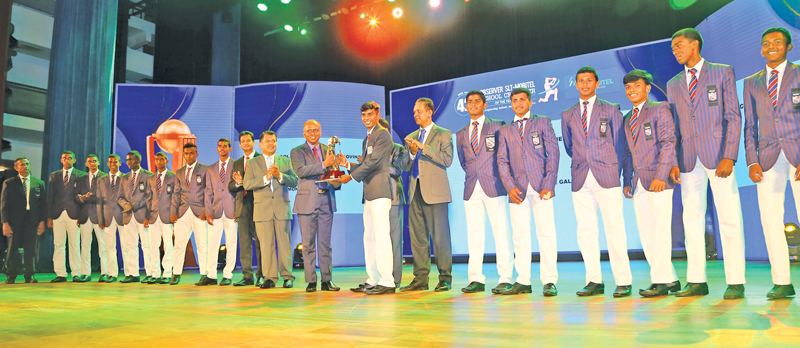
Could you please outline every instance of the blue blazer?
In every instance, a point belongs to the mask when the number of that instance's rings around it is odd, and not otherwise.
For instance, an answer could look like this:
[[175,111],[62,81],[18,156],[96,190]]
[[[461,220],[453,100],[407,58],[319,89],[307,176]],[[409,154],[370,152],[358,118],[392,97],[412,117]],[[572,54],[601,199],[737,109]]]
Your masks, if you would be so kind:
[[675,130],[671,112],[667,103],[663,102],[654,102],[647,100],[639,113],[637,124],[636,141],[633,140],[629,122],[632,115],[632,111],[624,116],[624,126],[627,143],[625,161],[632,160],[634,170],[633,183],[627,183],[623,185],[631,187],[635,190],[637,183],[641,180],[644,189],[649,190],[652,179],[658,179],[666,182],[665,189],[671,189],[675,187],[668,178],[671,168],[677,164],[675,157]]
[[521,141],[517,125],[512,122],[501,127],[499,133],[499,144],[497,154],[497,160],[501,179],[504,186],[507,191],[517,188],[524,193],[529,185],[538,192],[545,190],[553,191],[553,198],[555,193],[559,160],[559,147],[549,117],[532,114],[530,119],[526,122]]
[[[462,169],[466,172],[464,187],[464,194],[463,198],[465,201],[470,198],[478,181],[486,195],[490,197],[497,197],[507,194],[500,177],[497,161],[498,151],[499,129],[506,123],[501,120],[495,120],[484,116],[484,123],[479,135],[477,153],[474,152],[470,143],[469,124],[457,131],[457,153]],[[491,146],[493,147],[492,151],[487,151],[487,135],[490,135],[490,142],[494,142]]]

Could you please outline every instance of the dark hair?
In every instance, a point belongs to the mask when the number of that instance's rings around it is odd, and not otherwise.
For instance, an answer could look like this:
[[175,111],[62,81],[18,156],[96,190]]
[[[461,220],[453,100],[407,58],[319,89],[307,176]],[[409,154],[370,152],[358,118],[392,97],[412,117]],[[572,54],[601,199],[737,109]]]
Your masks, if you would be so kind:
[[192,143],[187,143],[183,145],[183,148],[184,150],[188,148],[195,148],[195,149],[197,148],[196,144]]
[[516,89],[512,90],[510,97],[513,98],[514,95],[523,93],[527,95],[528,100],[531,100],[531,91],[525,88],[514,88]]
[[253,132],[248,131],[243,131],[239,133],[239,139],[244,136],[249,136],[251,139],[251,141],[255,141]]
[[231,143],[229,139],[225,138],[222,138],[218,140],[218,143],[223,141],[227,143],[228,147],[231,147]]
[[698,41],[699,43],[698,47],[698,51],[702,51],[703,41],[702,36],[696,29],[692,28],[686,28],[677,31],[672,35],[672,39],[682,36],[691,42],[692,41]]
[[275,136],[276,140],[277,139],[277,135],[274,131],[270,130],[265,130],[267,131],[263,131],[260,136],[260,141],[263,141],[266,135],[270,135]]
[[118,160],[119,162],[120,160],[120,156],[116,154],[111,154],[106,158],[109,159],[114,158]]
[[585,66],[581,68],[580,68],[576,74],[576,81],[579,75],[583,73],[591,73],[594,75],[595,79],[595,81],[599,81],[599,78],[597,73],[596,70],[591,67]]
[[91,158],[95,158],[99,163],[99,157],[97,155],[93,154],[90,154],[86,156],[86,159]]
[[374,110],[378,111],[380,110],[380,106],[376,103],[371,101],[363,104],[362,105],[360,108],[361,112],[364,112],[370,110]]
[[465,102],[468,101],[468,98],[473,95],[477,95],[480,97],[484,104],[486,103],[486,99],[485,95],[482,91],[476,90],[472,90],[468,92],[465,98]]
[[786,41],[786,45],[788,46],[792,41],[792,36],[790,32],[786,29],[781,27],[771,27],[764,31],[761,38],[763,39],[766,35],[773,33],[778,32],[782,33]]
[[141,154],[137,151],[133,150],[129,152],[128,151],[127,156],[132,155],[136,157],[137,157],[137,159],[141,161]]
[[378,120],[378,122],[381,127],[386,129],[387,131],[391,129],[390,128],[389,122],[382,118]]
[[24,157],[19,157],[14,160],[15,165],[17,163],[15,162],[22,161],[24,160],[29,162],[29,159],[28,158],[23,156]]
[[73,152],[69,150],[66,150],[62,152],[62,155],[67,154],[71,155],[74,160],[76,156],[75,156],[74,152]]
[[643,80],[647,86],[652,83],[652,75],[645,70],[635,69],[626,74],[623,79],[623,84],[628,84],[626,83],[634,82],[639,80]]
[[154,157],[162,156],[165,160],[169,159],[167,157],[167,154],[163,152],[159,152],[154,155]]
[[434,110],[434,105],[433,101],[429,98],[420,98],[416,100],[416,103],[423,103],[427,109],[433,112]]

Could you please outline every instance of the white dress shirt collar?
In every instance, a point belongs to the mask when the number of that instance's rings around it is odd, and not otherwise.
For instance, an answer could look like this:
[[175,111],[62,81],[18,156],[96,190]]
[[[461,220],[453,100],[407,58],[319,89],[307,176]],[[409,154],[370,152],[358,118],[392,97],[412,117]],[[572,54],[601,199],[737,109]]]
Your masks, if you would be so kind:
[[692,75],[691,74],[689,70],[689,69],[693,68],[696,69],[696,75],[695,75],[699,80],[699,75],[701,71],[703,65],[705,61],[702,57],[699,62],[694,66],[690,67],[686,66],[684,66],[685,74],[687,85],[690,83]]
[[522,117],[517,116],[519,115],[515,115],[514,118],[513,122],[517,122],[519,120],[527,118],[529,121],[530,117],[530,111],[529,111]]

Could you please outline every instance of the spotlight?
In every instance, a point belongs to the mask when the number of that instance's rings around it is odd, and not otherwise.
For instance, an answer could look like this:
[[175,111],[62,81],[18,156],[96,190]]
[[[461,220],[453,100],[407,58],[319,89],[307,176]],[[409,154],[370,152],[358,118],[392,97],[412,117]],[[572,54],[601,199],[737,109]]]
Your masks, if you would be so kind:
[[299,31],[300,34],[302,35],[306,35],[307,33],[307,29],[305,28],[301,28]]
[[259,10],[263,12],[267,11],[268,9],[267,5],[264,3],[258,3],[257,6],[258,10]]
[[294,29],[292,25],[286,24],[285,26],[284,24],[284,29],[289,32],[293,31]]
[[375,25],[377,24],[377,20],[375,19],[371,19],[369,23],[371,24],[369,25]]
[[788,246],[789,252],[789,260],[795,262],[800,261],[800,230],[796,224],[792,223],[785,223],[785,227],[784,231]]
[[288,4],[292,1],[290,0],[282,0],[280,1],[284,4]]
[[395,18],[399,18],[400,17],[403,15],[403,12],[401,8],[395,8],[392,13]]
[[434,8],[436,8],[440,6],[441,2],[440,0],[430,0],[429,3],[430,6]]
[[396,1],[394,0],[388,0],[388,2],[392,3]]
[[218,256],[218,265],[220,265],[224,266],[226,263],[226,261],[227,249],[225,244],[222,244],[219,249]]
[[302,251],[303,249],[303,244],[301,243],[299,244],[298,244],[294,251],[293,258],[293,268],[298,269],[303,269],[304,267],[304,260]]
[[366,16],[366,14],[365,13],[361,13],[360,16],[360,18],[364,19]]

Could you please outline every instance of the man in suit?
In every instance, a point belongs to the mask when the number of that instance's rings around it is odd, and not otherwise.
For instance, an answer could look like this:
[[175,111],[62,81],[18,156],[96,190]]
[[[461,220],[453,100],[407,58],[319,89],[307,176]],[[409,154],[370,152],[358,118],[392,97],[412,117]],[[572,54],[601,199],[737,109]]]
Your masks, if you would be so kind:
[[153,194],[150,185],[150,180],[154,174],[140,167],[141,157],[139,151],[130,151],[126,156],[126,161],[130,171],[122,181],[122,192],[117,202],[123,209],[123,234],[121,238],[122,248],[127,249],[127,255],[123,261],[124,269],[126,276],[120,283],[139,282],[139,243],[141,239],[141,244],[146,273],[146,278],[142,279],[142,283],[151,282],[155,273],[161,273],[155,271],[154,267],[160,267],[157,262],[151,262],[149,245],[149,216]]
[[667,83],[667,94],[677,129],[676,149],[678,166],[672,168],[670,175],[675,183],[681,183],[681,192],[687,261],[687,286],[675,295],[681,297],[708,294],[705,249],[705,214],[707,206],[707,189],[710,183],[719,219],[721,242],[723,249],[727,288],[724,299],[744,298],[745,269],[743,224],[738,187],[734,167],[738,154],[741,131],[741,121],[733,68],[727,65],[706,62],[700,55],[703,40],[699,32],[691,27],[677,31],[672,38],[673,54],[684,69]]
[[208,245],[208,237],[206,216],[210,213],[211,203],[209,199],[211,187],[207,184],[206,176],[207,166],[196,161],[198,154],[196,144],[188,143],[183,145],[183,154],[186,165],[179,169],[176,173],[176,185],[172,200],[170,221],[174,224],[174,230],[175,240],[173,258],[173,275],[169,285],[175,285],[179,284],[184,264],[186,249],[192,235],[195,237],[195,249],[201,278],[195,285],[211,285],[217,283],[206,280],[209,271],[207,267]]
[[[458,157],[462,168],[465,172],[464,193],[464,204],[466,215],[467,235],[469,254],[468,269],[469,285],[461,290],[465,293],[485,292],[486,278],[483,273],[483,266],[485,235],[485,220],[488,213],[496,248],[496,265],[500,278],[494,292],[501,290],[510,284],[513,276],[513,257],[510,251],[512,247],[507,220],[508,212],[507,205],[505,201],[506,191],[500,178],[497,159],[498,155],[497,147],[500,127],[504,125],[504,121],[485,118],[484,111],[487,106],[484,93],[477,90],[469,91],[465,99],[470,122],[456,133],[456,140]],[[530,288],[530,282],[526,285]]]
[[236,263],[238,236],[234,214],[235,196],[228,189],[232,174],[232,167],[233,161],[230,157],[231,143],[229,139],[223,138],[218,141],[217,150],[221,158],[209,167],[206,181],[211,190],[209,199],[211,203],[210,212],[206,217],[208,224],[208,275],[206,283],[216,283],[218,256],[223,230],[226,242],[226,262],[223,271],[223,280],[219,283],[221,287],[232,284],[232,272]]
[[[297,186],[298,179],[291,165],[290,159],[285,157],[276,155],[277,145],[277,136],[274,131],[268,130],[261,133],[259,145],[264,155],[252,159],[247,163],[248,169],[245,173],[244,184],[245,190],[252,191],[254,203],[253,218],[260,243],[261,261],[264,266],[263,274],[265,281],[259,288],[264,289],[274,288],[278,279],[278,269],[284,281],[283,288],[292,288],[295,277],[291,274],[292,268],[291,225],[292,213],[290,209],[288,188]],[[277,259],[276,256],[276,241],[277,243]]]
[[[7,258],[6,259],[8,246],[7,243],[7,238],[0,238],[0,272],[5,272],[6,267],[5,266]],[[18,176],[18,173],[12,168],[8,168],[4,170],[0,170],[0,183],[10,178]],[[2,185],[0,185],[0,195],[2,192]]]
[[48,227],[53,229],[54,239],[54,248],[53,259],[56,276],[51,282],[67,282],[67,277],[65,255],[66,242],[69,241],[69,254],[70,267],[73,275],[72,282],[78,282],[84,279],[81,275],[80,236],[78,228],[78,221],[81,211],[81,206],[74,200],[78,192],[77,187],[78,179],[86,173],[74,168],[75,156],[72,151],[65,150],[61,156],[62,169],[51,173],[49,179],[49,186],[47,203],[48,207]]
[[108,278],[108,261],[103,228],[100,227],[102,212],[100,208],[100,201],[98,198],[98,186],[100,181],[106,178],[107,174],[98,169],[99,159],[95,154],[91,154],[86,157],[86,165],[89,170],[86,176],[79,179],[78,186],[78,193],[76,197],[77,202],[81,204],[82,212],[80,220],[81,246],[81,255],[82,265],[81,274],[84,281],[91,281],[91,249],[93,237],[93,232],[97,239],[98,243],[98,252],[100,259],[100,263],[101,275],[98,282],[105,282]]
[[2,212],[3,234],[8,240],[9,250],[6,262],[6,284],[14,284],[19,271],[21,257],[18,250],[22,248],[24,252],[25,276],[24,274],[25,283],[38,283],[34,276],[35,271],[34,262],[36,251],[36,237],[44,232],[44,223],[47,217],[44,182],[31,176],[29,172],[30,163],[26,157],[16,158],[13,168],[18,172],[19,176],[8,179],[3,183],[2,193],[0,197],[0,208]]
[[335,166],[335,155],[329,152],[329,147],[319,142],[321,134],[321,126],[317,120],[309,120],[304,123],[303,132],[306,142],[292,149],[290,154],[292,166],[298,178],[298,189],[293,211],[297,215],[302,237],[305,280],[308,284],[306,292],[315,292],[317,283],[316,264],[318,258],[322,284],[320,288],[324,291],[340,291],[339,287],[332,282],[332,264],[331,233],[333,218],[333,214],[336,210],[335,191],[337,187],[329,183],[315,183],[325,175],[327,168]]
[[[392,189],[392,203],[390,211],[390,236],[392,244],[393,268],[393,275],[394,281],[397,286],[401,283],[402,277],[403,255],[403,246],[402,237],[404,226],[404,207],[406,203],[405,191],[403,187],[402,171],[402,158],[405,151],[405,146],[392,142],[392,152],[390,162],[390,182]],[[390,125],[385,119],[381,118],[379,121],[379,125],[384,128],[391,134]],[[376,102],[376,112],[380,112]]]
[[[108,264],[108,277],[105,283],[112,283],[117,281],[119,269],[117,250],[117,231],[120,230],[120,238],[124,233],[122,232],[123,226],[123,215],[122,208],[118,203],[118,198],[123,195],[122,182],[126,176],[119,171],[120,161],[120,157],[115,154],[110,154],[107,159],[107,163],[109,170],[108,176],[98,182],[98,196],[99,200],[98,204],[101,214],[100,228],[104,230],[104,237],[106,252],[106,257]],[[123,252],[123,261],[127,254],[127,249],[121,248]]]
[[349,163],[341,152],[337,157],[337,164],[348,169],[349,173],[341,177],[341,183],[347,183],[351,180],[363,183],[363,194],[362,201],[364,205],[363,219],[364,223],[364,240],[365,264],[368,277],[367,281],[350,290],[354,292],[362,292],[368,295],[378,295],[395,293],[396,286],[392,272],[393,268],[392,249],[389,218],[392,194],[390,180],[390,158],[393,144],[390,134],[377,123],[381,115],[376,110],[377,103],[367,102],[360,107],[362,122],[368,130],[367,135],[362,144],[362,163]]
[[[516,88],[511,93],[511,105],[515,115],[513,122],[499,128],[497,159],[499,175],[486,171],[482,175],[498,176],[509,195],[511,220],[513,231],[514,261],[518,275],[515,283],[495,288],[492,292],[507,295],[533,292],[530,281],[531,267],[531,211],[534,217],[540,252],[540,279],[543,284],[543,296],[557,296],[556,284],[558,279],[557,266],[557,240],[554,217],[553,199],[559,163],[559,146],[549,117],[531,114],[530,109],[532,104],[530,91],[524,88]],[[511,267],[509,263],[508,277],[510,281]],[[498,251],[498,265],[500,259]],[[502,217],[506,216],[504,210]]]
[[632,279],[629,262],[622,206],[622,189],[620,185],[620,163],[623,163],[622,174],[626,182],[630,182],[631,168],[621,161],[621,154],[626,141],[622,125],[622,116],[618,105],[597,98],[595,91],[599,86],[598,75],[592,67],[582,67],[576,74],[576,86],[580,95],[580,102],[562,113],[562,135],[566,152],[573,159],[571,165],[573,201],[576,216],[578,244],[586,267],[586,286],[576,295],[587,296],[604,293],[600,262],[599,232],[596,212],[599,208],[602,214],[608,248],[609,258],[617,287],[613,297],[623,297],[630,296]]
[[414,260],[414,280],[408,285],[400,288],[401,291],[427,290],[430,270],[430,235],[433,242],[433,247],[439,273],[439,281],[435,289],[437,292],[450,290],[452,279],[452,263],[448,206],[451,201],[451,197],[446,169],[452,164],[453,149],[451,132],[434,124],[432,118],[434,111],[433,101],[427,98],[419,98],[413,108],[415,121],[421,128],[406,137],[406,153],[403,157],[403,169],[411,172],[409,190],[410,204],[409,213],[410,235]]
[[627,98],[633,103],[633,109],[624,116],[624,129],[627,142],[624,155],[625,161],[632,161],[634,169],[633,183],[624,182],[626,197],[632,197],[642,247],[650,268],[651,286],[645,290],[639,290],[639,294],[644,297],[664,296],[680,290],[680,283],[671,261],[672,243],[671,237],[673,184],[668,178],[670,169],[675,165],[675,137],[673,120],[667,103],[649,101],[648,97],[651,87],[652,76],[644,70],[633,70],[623,77]]
[[[239,145],[245,154],[234,162],[232,178],[228,185],[228,190],[236,194],[234,214],[238,227],[238,235],[240,259],[242,266],[242,279],[233,285],[239,286],[254,285],[259,286],[263,283],[261,256],[258,239],[253,218],[253,196],[252,192],[244,190],[243,179],[246,172],[248,160],[262,155],[253,150],[255,143],[253,132],[244,131],[239,134]],[[254,272],[252,262],[254,243],[258,269]],[[257,279],[253,280],[254,273]]]
[[[150,179],[153,199],[151,201],[149,227],[149,242],[150,258],[153,265],[152,279],[147,284],[168,284],[172,278],[174,253],[173,240],[173,225],[170,221],[172,198],[176,185],[176,175],[166,168],[168,161],[166,153],[159,152],[154,155],[154,161],[157,171]],[[159,247],[163,242],[164,255],[162,259]]]
[[749,168],[749,176],[756,185],[762,225],[772,272],[773,288],[767,293],[767,297],[775,299],[796,295],[791,281],[788,248],[784,230],[784,206],[786,182],[790,181],[796,207],[800,216],[800,162],[800,141],[797,136],[800,129],[800,80],[800,72],[797,65],[787,61],[786,56],[793,48],[791,34],[785,28],[769,28],[762,35],[761,44],[761,53],[767,60],[766,68],[745,79],[744,84],[744,100],[745,110],[744,137],[747,163]]

